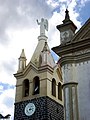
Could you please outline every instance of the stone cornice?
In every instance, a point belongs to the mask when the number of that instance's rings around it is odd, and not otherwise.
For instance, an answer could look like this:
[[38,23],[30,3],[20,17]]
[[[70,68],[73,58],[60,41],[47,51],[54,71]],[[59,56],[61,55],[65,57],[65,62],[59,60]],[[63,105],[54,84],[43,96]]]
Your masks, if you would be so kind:
[[86,38],[82,39],[78,41],[73,41],[69,43],[69,42],[66,44],[62,44],[59,46],[52,48],[52,49],[56,54],[57,52],[57,56],[58,55],[61,57],[66,54],[68,54],[80,51],[80,50],[84,50],[85,49],[90,48],[90,38]]
[[74,54],[68,54],[60,58],[58,62],[60,62],[60,64],[61,66],[65,64],[74,63],[78,63],[90,60],[90,48],[89,50],[85,50],[73,53]]
[[[70,20],[70,21],[64,24],[58,25],[56,27],[59,31],[63,31],[61,30],[67,28],[71,28],[75,33],[75,31],[77,28],[74,23]],[[64,28],[64,27],[65,27],[66,28]]]
[[62,87],[71,86],[69,85],[74,86],[79,84],[76,82],[66,82],[68,83],[64,83]]

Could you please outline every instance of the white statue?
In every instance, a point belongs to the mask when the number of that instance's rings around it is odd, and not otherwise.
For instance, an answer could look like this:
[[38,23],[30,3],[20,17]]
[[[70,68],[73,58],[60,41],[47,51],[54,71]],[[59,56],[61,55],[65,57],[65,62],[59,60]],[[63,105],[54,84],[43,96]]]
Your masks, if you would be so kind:
[[40,35],[45,35],[45,28],[48,32],[48,23],[47,19],[41,18],[41,22],[40,23],[37,19],[37,24],[40,25]]

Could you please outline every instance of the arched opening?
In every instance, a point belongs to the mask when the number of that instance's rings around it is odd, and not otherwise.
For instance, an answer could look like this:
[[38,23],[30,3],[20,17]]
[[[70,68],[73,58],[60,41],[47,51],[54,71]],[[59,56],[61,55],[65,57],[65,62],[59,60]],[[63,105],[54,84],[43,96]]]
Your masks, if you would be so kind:
[[33,81],[33,89],[34,87],[33,91],[33,95],[38,94],[39,94],[40,88],[40,81],[38,76],[36,76]]
[[52,80],[52,95],[56,97],[56,82],[54,78]]
[[29,81],[30,80],[26,79],[23,81],[23,96],[25,97],[29,96]]
[[58,99],[62,100],[62,86],[60,82],[58,84]]

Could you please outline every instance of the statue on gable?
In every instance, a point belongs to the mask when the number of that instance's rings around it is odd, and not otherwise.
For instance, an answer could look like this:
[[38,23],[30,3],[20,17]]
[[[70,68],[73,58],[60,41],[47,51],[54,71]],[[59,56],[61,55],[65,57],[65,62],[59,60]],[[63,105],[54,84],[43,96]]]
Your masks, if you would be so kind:
[[43,18],[41,18],[41,22],[40,23],[37,19],[37,24],[40,25],[40,35],[45,35],[45,28],[48,32],[48,20]]

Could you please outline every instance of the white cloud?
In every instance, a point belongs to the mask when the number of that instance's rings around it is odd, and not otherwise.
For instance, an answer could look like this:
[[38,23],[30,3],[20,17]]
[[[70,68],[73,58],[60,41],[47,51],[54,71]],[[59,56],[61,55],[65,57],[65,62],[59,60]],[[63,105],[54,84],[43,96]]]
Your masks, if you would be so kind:
[[4,86],[0,85],[0,95],[3,91],[3,87]]
[[2,94],[0,96],[0,113],[4,116],[8,114],[11,114],[13,118],[14,112],[14,105],[15,93],[15,89],[6,89],[8,90],[4,90]]
[[7,84],[14,85],[16,84],[16,80],[13,75],[13,72],[12,74],[8,74],[8,71],[2,71],[0,74],[0,82],[3,83]]
[[60,22],[60,14],[56,12],[54,12],[53,15],[49,20],[49,29],[48,33],[49,39],[48,38],[50,48],[51,48],[60,44],[60,34],[56,28],[56,25],[60,24],[61,20]]
[[81,0],[80,2],[82,6],[84,6],[86,2],[90,2],[90,0]]
[[59,2],[52,0],[47,0],[46,3],[51,6],[53,7],[51,8],[54,8],[58,6],[59,4]]
[[[11,55],[14,59],[16,56],[16,59],[20,57],[21,51],[24,47],[27,59],[31,60],[30,59],[38,42],[38,39],[37,38],[39,34],[39,29],[37,28],[39,26],[37,24],[36,25],[37,27],[33,28],[30,29],[26,28],[28,29],[23,28],[22,30],[20,29],[16,30],[18,29],[13,30],[9,30],[8,33],[10,40],[13,40],[9,46],[8,45],[8,49],[10,53],[11,54],[10,57]],[[10,52],[11,48],[13,50]],[[35,22],[36,23],[36,20]]]
[[78,21],[79,14],[76,10],[75,8],[77,5],[77,4],[76,0],[74,0],[69,4],[68,9],[70,12],[69,11],[70,16],[70,19],[74,22],[78,29],[81,27],[81,21]]

